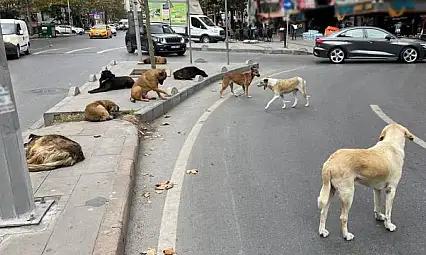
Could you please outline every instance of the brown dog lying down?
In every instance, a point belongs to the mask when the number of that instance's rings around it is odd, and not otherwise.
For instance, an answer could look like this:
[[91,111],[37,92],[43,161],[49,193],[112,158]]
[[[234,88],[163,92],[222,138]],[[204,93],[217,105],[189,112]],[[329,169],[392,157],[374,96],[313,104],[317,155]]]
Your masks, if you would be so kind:
[[137,101],[144,101],[149,103],[150,99],[156,99],[154,98],[148,98],[148,94],[151,90],[156,92],[161,99],[165,100],[168,98],[163,97],[160,93],[170,96],[167,92],[159,88],[158,89],[158,84],[163,85],[164,80],[166,80],[167,74],[164,69],[151,69],[144,72],[138,79],[133,86],[131,90],[131,96],[130,101],[134,102]]
[[[155,56],[154,59],[155,57],[156,64],[165,64],[167,63],[167,59],[165,57],[159,56]],[[151,60],[149,56],[147,59],[146,57],[143,61],[144,64],[151,64]]]
[[222,87],[220,93],[220,97],[223,98],[223,93],[228,86],[230,86],[232,94],[237,97],[237,96],[234,92],[233,87],[233,83],[235,83],[243,87],[245,96],[250,98],[251,96],[248,95],[248,89],[252,81],[255,76],[260,77],[260,74],[257,68],[253,67],[251,67],[250,71],[245,72],[241,73],[234,72],[234,73],[225,73],[222,82]]
[[85,120],[94,122],[98,121],[102,121],[111,120],[114,118],[114,114],[118,112],[120,107],[113,102],[109,100],[98,100],[87,105],[85,109]]
[[53,170],[57,168],[71,166],[85,159],[81,146],[76,142],[64,136],[52,134],[41,136],[30,134],[29,137],[29,142],[25,143],[24,146],[29,171],[32,172]]

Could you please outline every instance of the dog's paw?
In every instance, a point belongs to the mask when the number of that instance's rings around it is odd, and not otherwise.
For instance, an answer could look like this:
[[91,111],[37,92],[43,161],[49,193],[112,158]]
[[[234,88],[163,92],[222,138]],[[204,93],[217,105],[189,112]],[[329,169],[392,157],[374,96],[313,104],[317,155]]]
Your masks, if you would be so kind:
[[353,234],[348,232],[345,236],[344,234],[343,237],[346,241],[350,241],[354,239],[354,235]]
[[282,109],[286,109],[286,105],[284,105],[283,104]]
[[115,118],[111,115],[110,114],[107,118],[107,120],[113,120]]
[[376,212],[374,212],[375,218],[377,221],[384,221],[386,218],[384,214]]
[[236,97],[238,97],[238,94],[234,94],[236,93],[232,94]]
[[251,98],[253,97],[249,95],[248,97],[247,95],[247,98]]
[[305,107],[309,107],[309,104],[305,104]]
[[295,108],[296,106],[297,105],[292,105],[292,108]]
[[265,107],[264,110],[267,111],[268,109],[268,107]]
[[393,232],[395,231],[397,227],[392,223],[386,223],[385,221],[385,227],[388,231]]
[[320,229],[319,231],[319,235],[324,238],[328,237],[329,235],[329,231],[325,229]]

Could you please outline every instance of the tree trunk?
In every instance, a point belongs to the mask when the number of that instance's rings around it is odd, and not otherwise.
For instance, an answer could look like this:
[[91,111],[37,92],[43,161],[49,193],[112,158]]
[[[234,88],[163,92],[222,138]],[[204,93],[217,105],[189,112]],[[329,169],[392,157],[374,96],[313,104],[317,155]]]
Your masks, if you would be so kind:
[[156,69],[156,63],[155,59],[153,42],[151,34],[150,21],[150,14],[149,9],[148,0],[144,0],[143,2],[144,10],[146,18],[146,28],[147,32],[148,50],[151,62],[151,67],[152,69]]

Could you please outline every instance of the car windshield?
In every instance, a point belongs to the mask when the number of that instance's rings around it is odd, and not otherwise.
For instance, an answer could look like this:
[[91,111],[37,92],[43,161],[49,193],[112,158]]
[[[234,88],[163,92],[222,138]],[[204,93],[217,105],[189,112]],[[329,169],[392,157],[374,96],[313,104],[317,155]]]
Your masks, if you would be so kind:
[[151,33],[154,34],[173,34],[173,31],[170,26],[164,25],[151,25]]
[[17,30],[16,32],[16,25],[13,23],[1,23],[2,34],[5,35],[16,34]]
[[215,26],[215,24],[207,17],[199,17],[201,21],[202,21],[208,26]]
[[97,29],[106,29],[106,25],[96,25],[92,28]]

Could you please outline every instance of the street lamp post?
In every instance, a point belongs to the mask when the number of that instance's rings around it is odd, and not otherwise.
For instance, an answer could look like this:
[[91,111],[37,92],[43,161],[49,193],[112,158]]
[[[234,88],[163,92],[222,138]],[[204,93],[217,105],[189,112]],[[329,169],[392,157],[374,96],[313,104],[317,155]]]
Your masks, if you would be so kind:
[[226,52],[227,60],[227,64],[228,66],[230,62],[229,59],[229,50],[228,33],[228,2],[229,1],[225,0],[225,36]]
[[72,20],[71,15],[70,2],[71,1],[67,0],[68,10],[69,25],[73,26],[72,25],[73,23]]
[[187,8],[187,29],[189,41],[189,44],[190,60],[191,65],[193,62],[192,51],[191,28],[190,11],[190,1],[188,0],[186,0]]

